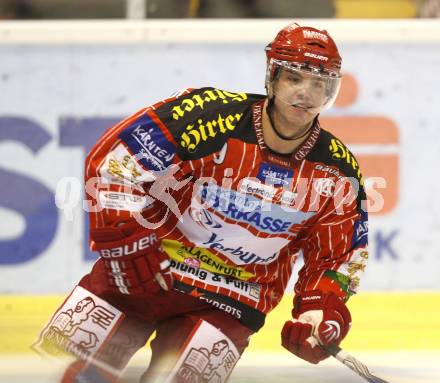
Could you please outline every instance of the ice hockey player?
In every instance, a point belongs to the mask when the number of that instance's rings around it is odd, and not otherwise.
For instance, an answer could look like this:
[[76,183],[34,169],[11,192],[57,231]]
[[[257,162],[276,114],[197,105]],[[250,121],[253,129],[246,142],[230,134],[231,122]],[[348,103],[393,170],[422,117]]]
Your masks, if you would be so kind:
[[292,24],[281,30],[267,48],[266,96],[209,88],[187,89],[168,99],[145,108],[106,131],[88,155],[85,167],[86,192],[89,203],[90,245],[100,256],[89,273],[84,276],[42,332],[34,348],[50,354],[71,353],[78,359],[64,372],[62,382],[117,382],[133,355],[155,334],[151,344],[152,356],[141,382],[225,382],[254,334],[264,325],[266,315],[278,305],[291,277],[294,263],[300,256],[304,263],[296,279],[292,314],[286,313],[286,323],[281,330],[281,344],[293,354],[315,364],[329,356],[321,346],[342,341],[350,329],[351,317],[345,302],[357,290],[367,259],[367,214],[364,210],[365,193],[358,162],[340,140],[321,128],[318,117],[322,111],[331,107],[338,93],[341,79],[341,57],[328,31]]

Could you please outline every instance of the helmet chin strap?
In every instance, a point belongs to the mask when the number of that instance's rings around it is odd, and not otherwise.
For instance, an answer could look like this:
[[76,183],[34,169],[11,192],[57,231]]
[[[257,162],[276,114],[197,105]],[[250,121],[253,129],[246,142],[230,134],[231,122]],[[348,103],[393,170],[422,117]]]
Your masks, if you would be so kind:
[[313,126],[313,122],[310,126],[305,132],[292,137],[287,136],[278,131],[276,127],[272,116],[273,108],[275,97],[275,95],[269,99],[267,107],[267,112],[272,129],[279,138],[283,140],[292,141],[297,140],[304,137],[309,133]]

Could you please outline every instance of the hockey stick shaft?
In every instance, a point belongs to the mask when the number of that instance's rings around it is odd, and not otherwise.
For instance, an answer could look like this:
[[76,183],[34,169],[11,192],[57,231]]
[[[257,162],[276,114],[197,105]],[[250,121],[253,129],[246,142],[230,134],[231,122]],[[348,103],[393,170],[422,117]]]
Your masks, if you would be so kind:
[[369,370],[365,365],[348,353],[336,345],[330,345],[326,346],[321,346],[326,351],[339,361],[370,383],[390,383],[382,379],[371,374]]

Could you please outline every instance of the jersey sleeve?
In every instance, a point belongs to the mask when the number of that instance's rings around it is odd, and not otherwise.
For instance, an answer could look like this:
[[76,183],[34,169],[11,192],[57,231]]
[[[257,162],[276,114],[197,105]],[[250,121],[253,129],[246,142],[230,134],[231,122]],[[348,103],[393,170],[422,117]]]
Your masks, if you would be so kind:
[[[164,179],[168,182],[163,188],[169,187],[177,189],[186,183],[185,178],[190,170],[180,154],[172,134],[166,125],[156,114],[156,109],[191,91],[187,90],[173,97],[141,110],[107,130],[93,148],[87,157],[85,167],[86,197],[88,204],[91,237],[90,246],[94,249],[93,233],[98,229],[109,227],[115,228],[130,222],[131,234],[133,229],[143,231],[142,222],[146,222],[145,215],[149,218],[148,223],[160,222],[161,218],[161,212],[167,210],[161,196],[151,194],[152,185],[159,179]],[[137,221],[140,225],[135,225],[133,221]]]
[[332,292],[346,300],[358,290],[360,280],[367,264],[368,256],[368,213],[362,209],[362,202],[365,196],[362,185],[356,195],[349,204],[338,204],[334,196],[329,202],[318,220],[308,231],[303,241],[302,249],[304,261],[304,265],[299,272],[299,277],[295,287],[295,292],[299,293],[316,289],[325,292]]

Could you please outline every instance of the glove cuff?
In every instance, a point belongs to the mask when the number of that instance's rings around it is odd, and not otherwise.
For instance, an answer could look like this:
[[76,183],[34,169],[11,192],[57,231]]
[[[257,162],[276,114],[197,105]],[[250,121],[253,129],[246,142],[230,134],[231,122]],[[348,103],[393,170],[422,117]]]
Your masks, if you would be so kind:
[[325,293],[319,290],[312,290],[310,291],[306,291],[296,295],[294,299],[294,307],[292,311],[292,317],[296,319],[303,313],[307,311],[314,310],[321,310],[332,309],[337,311],[341,314],[343,318],[349,322],[351,322],[351,316],[349,311],[346,305],[342,299],[332,292]]

